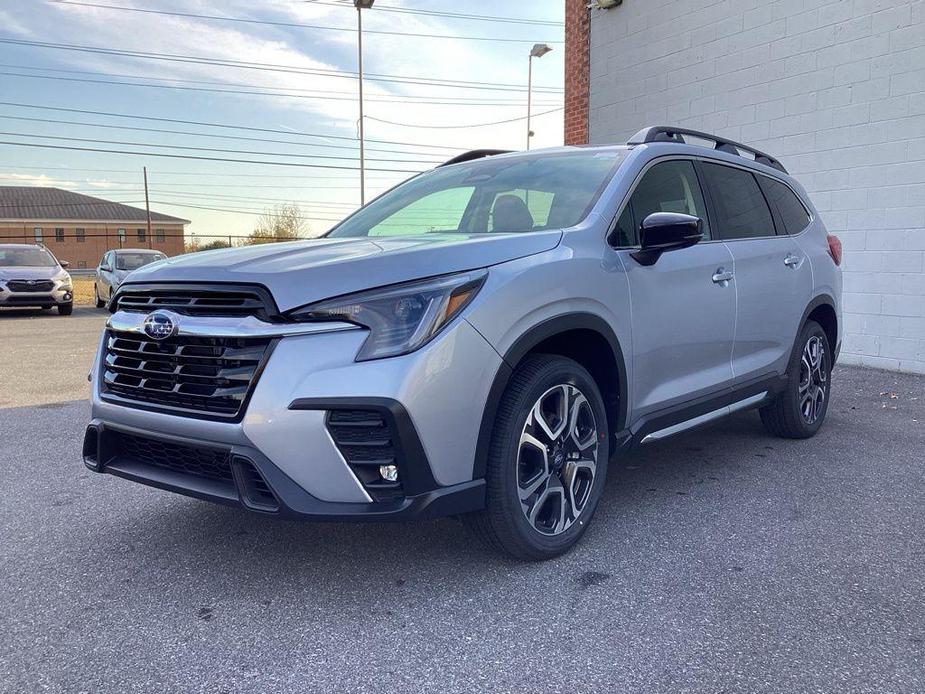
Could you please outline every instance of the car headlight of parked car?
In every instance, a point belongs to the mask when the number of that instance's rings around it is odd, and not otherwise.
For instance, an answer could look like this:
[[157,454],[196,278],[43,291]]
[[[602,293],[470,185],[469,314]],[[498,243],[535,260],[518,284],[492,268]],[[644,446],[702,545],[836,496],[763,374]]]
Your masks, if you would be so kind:
[[72,279],[68,272],[64,271],[58,274],[56,278],[61,284],[60,289],[68,291],[72,291]]
[[369,290],[324,301],[298,309],[290,314],[295,320],[310,321],[342,320],[368,328],[370,333],[357,355],[357,361],[396,356],[412,352],[428,342],[473,299],[487,277],[487,271],[479,270],[406,283],[374,290]]

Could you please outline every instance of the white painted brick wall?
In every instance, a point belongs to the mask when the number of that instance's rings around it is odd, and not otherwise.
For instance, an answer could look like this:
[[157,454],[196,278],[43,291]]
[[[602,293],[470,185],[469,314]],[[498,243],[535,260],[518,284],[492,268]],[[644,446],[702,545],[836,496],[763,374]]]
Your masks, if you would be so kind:
[[590,137],[592,142],[622,142],[644,125],[673,124],[717,133],[774,153],[808,189],[828,228],[842,239],[845,250],[845,339],[842,355],[845,362],[925,373],[925,0],[625,0],[619,8],[592,12]]

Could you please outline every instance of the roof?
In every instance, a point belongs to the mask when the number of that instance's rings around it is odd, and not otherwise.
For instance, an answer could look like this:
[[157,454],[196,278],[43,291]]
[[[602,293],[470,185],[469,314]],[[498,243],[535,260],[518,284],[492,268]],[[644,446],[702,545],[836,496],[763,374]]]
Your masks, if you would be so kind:
[[[148,218],[145,210],[131,206],[57,188],[22,186],[0,186],[0,221],[19,220],[58,220],[114,222],[144,222]],[[189,220],[151,211],[151,221],[189,224]]]

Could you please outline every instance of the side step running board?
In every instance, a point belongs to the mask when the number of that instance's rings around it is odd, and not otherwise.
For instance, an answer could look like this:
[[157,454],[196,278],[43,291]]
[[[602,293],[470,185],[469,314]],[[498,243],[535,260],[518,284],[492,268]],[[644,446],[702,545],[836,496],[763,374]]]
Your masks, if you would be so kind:
[[737,411],[749,408],[763,401],[769,393],[765,391],[758,394],[685,421],[648,434],[640,442],[644,444],[663,439],[720,418]]

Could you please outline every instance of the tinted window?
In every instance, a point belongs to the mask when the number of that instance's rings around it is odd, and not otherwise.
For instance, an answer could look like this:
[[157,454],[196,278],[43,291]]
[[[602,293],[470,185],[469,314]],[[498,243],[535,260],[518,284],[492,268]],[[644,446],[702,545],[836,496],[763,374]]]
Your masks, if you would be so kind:
[[[703,220],[704,240],[711,239],[704,201],[698,180],[692,162],[687,160],[675,160],[657,164],[647,171],[633,193],[628,208],[632,209],[632,245],[638,244],[638,230],[643,220],[652,213],[661,212],[672,212],[686,214],[698,217]],[[624,213],[618,223],[622,233],[628,222]]]
[[775,208],[779,219],[783,225],[783,230],[788,234],[797,234],[804,230],[810,222],[810,216],[799,199],[788,186],[778,181],[765,176],[760,176],[759,180],[766,196],[771,205]]
[[626,150],[571,152],[559,155],[540,154],[511,157],[490,157],[435,169],[412,179],[379,197],[330,232],[330,237],[360,237],[385,234],[412,235],[436,231],[469,233],[506,232],[523,232],[572,226],[581,221],[626,155]]
[[774,236],[776,232],[771,213],[764,196],[753,174],[745,170],[720,165],[704,164],[703,168],[708,186],[712,196],[718,217],[715,221],[723,239],[735,239]]

